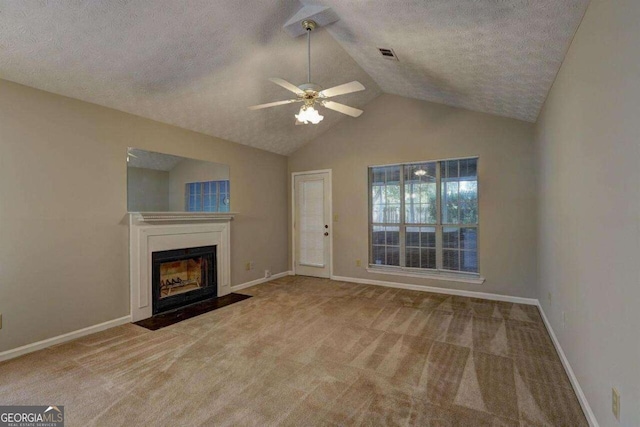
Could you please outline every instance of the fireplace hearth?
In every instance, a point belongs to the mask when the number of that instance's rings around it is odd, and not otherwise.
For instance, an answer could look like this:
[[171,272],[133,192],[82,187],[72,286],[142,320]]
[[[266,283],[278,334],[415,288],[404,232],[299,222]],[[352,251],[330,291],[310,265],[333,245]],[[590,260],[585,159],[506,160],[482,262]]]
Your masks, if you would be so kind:
[[207,246],[159,251],[152,253],[152,271],[153,315],[176,309],[198,302],[217,297],[217,271],[216,246]]

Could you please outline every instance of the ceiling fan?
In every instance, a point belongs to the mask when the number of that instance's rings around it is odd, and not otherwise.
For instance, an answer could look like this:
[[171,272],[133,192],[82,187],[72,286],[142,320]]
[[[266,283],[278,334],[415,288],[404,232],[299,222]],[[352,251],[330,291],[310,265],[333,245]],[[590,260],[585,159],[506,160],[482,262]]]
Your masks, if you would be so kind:
[[295,115],[297,125],[312,123],[317,124],[324,118],[313,106],[320,105],[326,108],[354,117],[359,117],[364,111],[343,104],[328,100],[328,98],[359,91],[366,89],[360,82],[354,81],[327,89],[324,89],[320,86],[311,82],[311,66],[310,37],[311,31],[317,27],[316,21],[306,20],[301,23],[307,34],[308,56],[308,66],[307,83],[297,86],[285,80],[278,78],[270,78],[269,80],[296,94],[296,98],[247,107],[251,110],[255,110],[298,102],[304,102],[298,114]]

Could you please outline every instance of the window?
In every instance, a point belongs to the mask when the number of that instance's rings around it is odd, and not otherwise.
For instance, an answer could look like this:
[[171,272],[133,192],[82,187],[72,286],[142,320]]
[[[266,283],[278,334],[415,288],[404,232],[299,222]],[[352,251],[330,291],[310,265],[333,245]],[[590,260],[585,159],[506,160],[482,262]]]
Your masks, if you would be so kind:
[[229,192],[230,188],[228,179],[221,181],[213,181],[189,183],[185,183],[185,210],[189,212],[229,212]]
[[374,167],[369,167],[370,199],[370,265],[419,272],[449,272],[478,274],[478,199],[477,158],[472,158]]

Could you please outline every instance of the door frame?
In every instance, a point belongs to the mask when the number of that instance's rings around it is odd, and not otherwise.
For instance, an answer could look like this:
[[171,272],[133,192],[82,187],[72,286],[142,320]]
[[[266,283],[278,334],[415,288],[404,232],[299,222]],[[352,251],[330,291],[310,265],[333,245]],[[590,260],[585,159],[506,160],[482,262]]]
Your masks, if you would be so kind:
[[292,216],[291,219],[292,263],[291,270],[295,276],[296,272],[296,242],[295,219],[296,197],[295,180],[296,176],[317,174],[324,173],[328,173],[329,213],[328,224],[330,225],[329,244],[329,267],[330,279],[333,279],[333,233],[334,235],[333,226],[332,189],[332,169],[324,169],[318,170],[296,172],[291,172],[291,201],[292,199],[291,212]]

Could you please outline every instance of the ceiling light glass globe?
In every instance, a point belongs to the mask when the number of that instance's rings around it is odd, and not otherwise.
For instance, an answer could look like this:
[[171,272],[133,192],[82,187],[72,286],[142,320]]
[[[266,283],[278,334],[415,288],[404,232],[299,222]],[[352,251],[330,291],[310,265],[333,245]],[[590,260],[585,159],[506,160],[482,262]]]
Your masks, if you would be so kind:
[[295,115],[296,119],[300,122],[307,124],[309,123],[316,124],[323,120],[324,117],[318,113],[319,112],[312,107],[314,106],[303,106],[297,115]]

